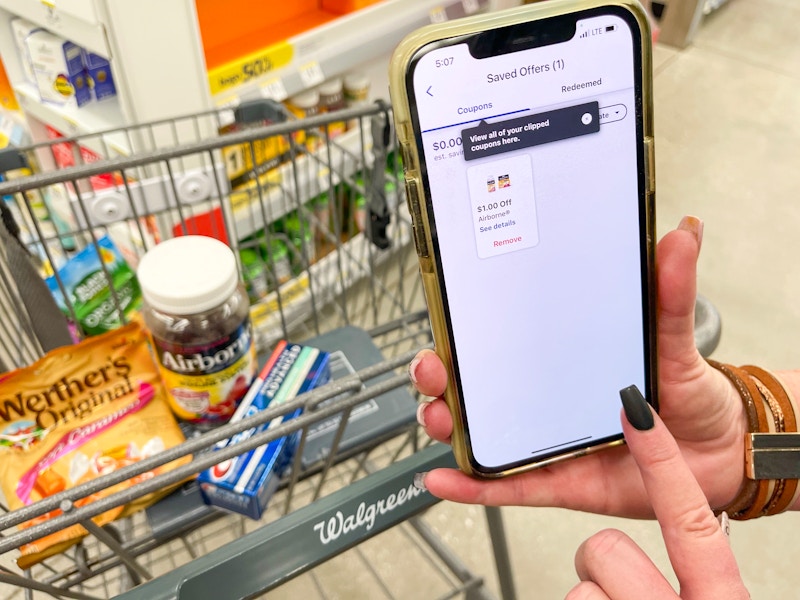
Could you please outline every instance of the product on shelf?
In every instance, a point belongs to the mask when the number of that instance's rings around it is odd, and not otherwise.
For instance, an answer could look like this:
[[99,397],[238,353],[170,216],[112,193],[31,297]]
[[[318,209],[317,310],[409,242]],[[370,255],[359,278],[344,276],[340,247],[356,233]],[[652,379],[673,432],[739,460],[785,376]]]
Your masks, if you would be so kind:
[[73,43],[44,30],[39,30],[28,35],[25,41],[29,58],[31,62],[37,88],[42,101],[80,107],[91,101],[91,93],[87,79],[83,58],[83,49]]
[[[0,200],[9,211],[14,221],[19,228],[19,239],[31,252],[43,277],[51,276],[56,270],[64,265],[68,259],[67,253],[75,250],[75,241],[73,235],[67,235],[68,228],[61,218],[55,207],[58,201],[50,191],[62,188],[58,185],[37,190],[30,190],[23,194],[6,195]],[[32,173],[31,169],[24,168],[0,174],[0,181],[29,177]]]
[[[136,276],[108,236],[104,236],[97,240],[97,249],[92,242],[71,258],[58,270],[58,280],[54,275],[45,280],[59,307],[68,319],[77,318],[77,323],[86,335],[95,335],[109,331],[118,327],[140,307],[142,295]],[[65,289],[70,302],[66,301],[59,285],[59,279]],[[113,284],[113,292],[110,286],[108,276]],[[122,309],[123,315],[118,310],[118,304]]]
[[[122,176],[118,173],[102,173],[88,177],[93,190],[101,190],[123,185]],[[82,164],[90,164],[104,159],[93,151],[86,147],[81,145],[79,149]]]
[[[13,372],[0,381],[0,484],[10,510],[17,510],[41,499],[104,475],[179,444],[185,439],[166,403],[165,394],[147,344],[146,334],[138,323],[133,323],[113,332],[52,351],[31,366]],[[24,545],[17,563],[25,568],[72,545],[87,533],[81,525],[73,525]],[[74,502],[78,508],[188,462],[191,457],[185,457],[121,483],[98,491]],[[111,508],[92,519],[99,526],[144,507],[170,491],[166,490],[141,498],[128,505]],[[56,509],[19,525],[24,529],[60,515],[62,510]]]
[[105,99],[115,97],[117,93],[115,84],[109,61],[105,58],[96,54],[84,50],[84,62],[89,83],[93,96],[96,101],[101,101]]
[[250,302],[256,302],[266,296],[269,290],[268,282],[267,267],[257,250],[250,248],[244,248],[239,250],[239,255],[242,266],[242,276]]
[[65,168],[74,167],[77,163],[76,157],[77,153],[77,146],[75,142],[69,141],[55,141],[65,137],[63,134],[50,125],[45,125],[47,137],[51,141],[49,145],[50,152],[53,158],[56,168],[60,170]]
[[[49,148],[56,166],[60,170],[78,165],[87,164],[102,160],[101,156],[88,148],[71,141],[56,141],[65,137],[62,133],[50,125],[45,125],[47,137],[51,141]],[[91,188],[96,191],[122,185],[122,176],[118,173],[103,173],[88,177]],[[68,182],[67,187],[73,191],[73,185]]]
[[[222,462],[199,474],[198,480],[204,501],[208,504],[239,513],[257,520],[261,517],[269,499],[275,490],[283,472],[290,462],[295,451],[299,437],[299,431],[284,437],[279,438],[246,453]],[[328,382],[330,378],[329,355],[315,348],[281,341],[276,347],[262,370],[261,374],[233,416],[230,422],[237,422],[273,406],[277,406]],[[255,435],[299,416],[301,409],[295,409],[282,417],[278,417],[260,426],[247,430],[217,444],[215,451],[242,442]]]
[[[272,136],[255,140],[251,143],[245,143],[224,147],[222,152],[228,178],[232,189],[236,190],[264,175],[268,175],[276,168],[289,159],[289,144],[286,136]],[[237,121],[221,128],[219,133],[223,135],[249,128],[284,122],[286,118],[285,111],[280,104],[265,100],[248,106],[241,106],[236,110],[240,116],[247,118],[247,122]]]
[[242,275],[250,301],[254,303],[266,297],[268,293],[276,289],[292,277],[292,272],[288,249],[285,241],[275,235],[271,236],[268,246],[263,230],[259,235],[250,237],[247,241],[242,242],[247,246],[240,249],[239,253],[242,266]]
[[[315,89],[308,89],[290,98],[286,101],[286,105],[290,112],[298,119],[304,119],[318,115],[320,110],[320,93]],[[299,144],[304,144],[309,151],[315,151],[319,146],[320,142],[318,133],[310,129],[297,131],[293,136],[294,141]]]
[[143,311],[145,322],[151,333],[156,354],[171,406],[178,417],[185,420],[211,425],[224,423],[230,418],[255,376],[258,365],[249,314],[249,301],[244,287],[240,282],[234,253],[228,246],[210,237],[189,235],[164,241],[147,252],[140,262],[137,273],[145,303]]
[[300,211],[295,210],[284,217],[281,221],[281,229],[288,239],[290,243],[292,268],[294,275],[298,274],[317,260],[316,250],[314,238],[314,232],[309,221]]
[[217,206],[208,211],[198,213],[187,216],[180,222],[174,224],[172,230],[173,237],[177,237],[187,235],[200,235],[214,238],[229,246],[230,241],[227,234],[224,217],[220,206]]
[[39,26],[25,19],[17,17],[11,20],[12,35],[15,43],[25,79],[28,82],[35,85],[36,81],[33,68],[26,44],[27,39],[32,33],[42,30]]
[[308,202],[308,206],[314,217],[314,222],[313,227],[315,235],[315,241],[318,246],[325,244],[332,226],[331,221],[330,198],[328,192],[324,192],[313,198]]
[[[346,75],[343,84],[343,88],[345,101],[347,108],[353,108],[366,105],[368,103],[370,87],[370,78],[361,72],[353,72]],[[358,125],[358,119],[347,122],[348,129],[352,129]]]
[[17,101],[16,96],[7,75],[3,61],[0,58],[0,148],[5,147],[6,143],[2,138],[4,137],[8,140],[12,137],[6,126],[2,126],[3,119],[10,115],[2,111],[15,112],[19,110],[19,105]]
[[[346,107],[344,96],[342,79],[335,78],[318,85],[320,113],[331,113],[341,110]],[[346,123],[343,121],[335,121],[328,124],[325,129],[329,138],[334,138],[343,133],[346,129]]]

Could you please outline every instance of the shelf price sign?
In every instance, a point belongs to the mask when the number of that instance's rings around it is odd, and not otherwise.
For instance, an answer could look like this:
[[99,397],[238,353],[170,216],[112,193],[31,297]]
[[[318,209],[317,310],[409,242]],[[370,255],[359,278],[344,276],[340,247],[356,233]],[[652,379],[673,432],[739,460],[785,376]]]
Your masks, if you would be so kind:
[[210,91],[214,95],[251,81],[290,64],[294,56],[294,46],[288,42],[281,42],[220,66],[209,70],[208,75]]
[[448,4],[434,8],[429,13],[431,23],[441,23],[449,20],[461,18],[478,12],[488,7],[490,0],[458,0]]
[[307,88],[323,82],[325,78],[324,74],[320,65],[317,61],[312,61],[300,67],[299,72],[301,79],[305,87]]
[[261,93],[263,97],[272,99],[279,102],[282,101],[288,97],[288,92],[283,82],[279,77],[265,82],[261,87]]
[[443,23],[448,19],[446,9],[443,7],[437,7],[430,10],[429,15],[431,23]]

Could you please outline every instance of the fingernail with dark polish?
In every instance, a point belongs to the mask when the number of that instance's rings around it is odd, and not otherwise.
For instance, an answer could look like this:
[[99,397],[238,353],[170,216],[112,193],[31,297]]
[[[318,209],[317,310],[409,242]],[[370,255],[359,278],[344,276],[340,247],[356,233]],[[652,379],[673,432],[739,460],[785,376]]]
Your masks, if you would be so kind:
[[627,420],[636,430],[645,431],[651,429],[654,425],[654,420],[651,408],[636,385],[632,385],[620,390],[620,396]]

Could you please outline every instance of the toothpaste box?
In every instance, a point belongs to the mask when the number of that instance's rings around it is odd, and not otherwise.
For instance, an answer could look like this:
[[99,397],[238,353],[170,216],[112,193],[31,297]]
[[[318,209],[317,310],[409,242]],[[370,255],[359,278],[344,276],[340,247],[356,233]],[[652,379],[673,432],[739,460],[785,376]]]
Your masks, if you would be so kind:
[[32,67],[36,85],[42,101],[63,105],[80,107],[91,101],[91,93],[85,70],[82,48],[47,31],[41,30],[28,35],[25,42]]
[[117,95],[115,84],[109,61],[105,58],[96,54],[87,51],[84,54],[84,61],[89,81],[95,100],[99,101],[104,99],[113,97]]
[[[220,463],[199,474],[198,479],[203,500],[207,504],[259,519],[280,481],[281,475],[291,461],[299,439],[299,431]],[[312,347],[280,342],[266,364],[273,363],[261,386],[261,391],[239,405],[230,422],[236,422],[253,415],[271,406],[279,405],[328,382],[330,378],[329,354]],[[247,430],[219,443],[215,449],[220,449],[245,440],[254,435],[298,416],[302,412],[298,409],[258,427]]]

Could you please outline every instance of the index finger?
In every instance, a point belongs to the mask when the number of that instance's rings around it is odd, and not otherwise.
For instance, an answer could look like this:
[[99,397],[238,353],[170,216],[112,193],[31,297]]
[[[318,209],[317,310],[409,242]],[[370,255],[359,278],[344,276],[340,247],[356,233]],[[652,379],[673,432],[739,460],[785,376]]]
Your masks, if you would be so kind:
[[670,560],[683,591],[689,592],[691,597],[716,597],[735,598],[741,596],[744,589],[735,559],[727,539],[711,509],[706,498],[689,467],[683,458],[676,442],[661,420],[644,400],[638,389],[633,386],[620,392],[625,410],[622,420],[623,430],[629,449],[639,468],[648,497],[660,525]]

